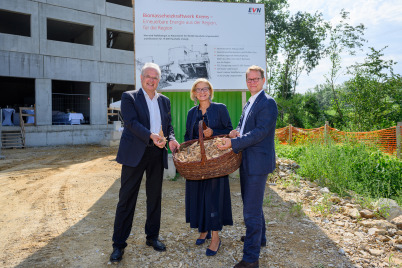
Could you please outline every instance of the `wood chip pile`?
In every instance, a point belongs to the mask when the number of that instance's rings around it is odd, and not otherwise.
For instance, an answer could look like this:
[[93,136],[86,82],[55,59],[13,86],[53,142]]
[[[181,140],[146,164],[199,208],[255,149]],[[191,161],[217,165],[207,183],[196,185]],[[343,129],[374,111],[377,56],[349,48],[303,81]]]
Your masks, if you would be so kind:
[[[198,141],[184,148],[180,148],[178,152],[176,152],[174,156],[178,161],[183,162],[188,162],[201,161],[201,149]],[[230,148],[226,150],[219,150],[217,147],[218,144],[223,144],[223,139],[218,137],[216,138],[210,139],[204,142],[205,149],[205,153],[208,161],[210,159],[216,158],[226,153],[231,151],[232,149]]]

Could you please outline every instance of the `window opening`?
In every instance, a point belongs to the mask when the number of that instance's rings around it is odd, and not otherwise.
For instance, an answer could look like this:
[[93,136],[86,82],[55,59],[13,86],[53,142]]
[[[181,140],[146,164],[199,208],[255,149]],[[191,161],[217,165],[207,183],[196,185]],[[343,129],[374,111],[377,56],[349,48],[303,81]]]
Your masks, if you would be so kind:
[[90,124],[90,82],[80,82],[68,81],[52,80],[52,125],[69,125]]
[[30,37],[31,35],[31,26],[30,19],[31,15],[30,14],[26,14],[8,11],[4,10],[0,10],[0,33],[10,34],[15,35],[26,36]]
[[93,26],[86,25],[69,22],[61,21],[47,18],[47,39],[50,40],[88,45],[93,45]]

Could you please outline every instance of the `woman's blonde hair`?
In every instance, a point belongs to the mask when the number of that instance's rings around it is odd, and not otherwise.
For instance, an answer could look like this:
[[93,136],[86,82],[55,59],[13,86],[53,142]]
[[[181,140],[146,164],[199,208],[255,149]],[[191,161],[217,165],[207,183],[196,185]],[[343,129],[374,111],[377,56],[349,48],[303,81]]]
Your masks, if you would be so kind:
[[195,93],[197,84],[201,82],[207,83],[209,88],[210,96],[210,100],[214,99],[213,98],[213,94],[214,92],[212,84],[206,79],[204,78],[198,78],[193,84],[191,89],[190,92],[190,96],[191,100],[195,101],[196,100]]

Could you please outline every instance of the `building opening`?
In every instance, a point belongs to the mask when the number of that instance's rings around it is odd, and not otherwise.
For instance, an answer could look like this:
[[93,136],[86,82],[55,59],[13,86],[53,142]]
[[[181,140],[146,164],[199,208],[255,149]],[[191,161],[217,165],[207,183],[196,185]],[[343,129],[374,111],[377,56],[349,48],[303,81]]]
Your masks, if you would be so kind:
[[11,126],[19,126],[20,124],[19,107],[34,107],[35,103],[35,80],[26,78],[6,77],[0,76],[0,106],[3,111],[3,118],[1,118],[1,122],[5,124],[2,125]]
[[31,32],[30,15],[21,13],[7,11],[5,10],[0,10],[0,33],[10,34],[30,37],[31,36]]
[[90,82],[80,82],[68,81],[52,80],[52,125],[69,125],[90,124]]
[[93,26],[86,25],[63,21],[51,19],[47,18],[47,39],[50,40],[88,45],[93,45]]
[[133,34],[131,33],[123,32],[111,29],[107,29],[106,31],[107,37],[107,46],[108,48],[124,50],[130,51],[134,51],[134,43]]
[[[122,118],[119,117],[119,110],[114,109],[110,108],[112,103],[116,104],[116,102],[120,101],[123,92],[131,90],[134,90],[134,86],[132,85],[116,84],[107,84],[107,93],[108,113],[108,123],[110,123],[114,121],[121,121]],[[117,107],[121,107],[118,105],[113,105],[113,106]]]
[[105,1],[111,3],[124,6],[128,7],[132,7],[132,0],[107,0]]

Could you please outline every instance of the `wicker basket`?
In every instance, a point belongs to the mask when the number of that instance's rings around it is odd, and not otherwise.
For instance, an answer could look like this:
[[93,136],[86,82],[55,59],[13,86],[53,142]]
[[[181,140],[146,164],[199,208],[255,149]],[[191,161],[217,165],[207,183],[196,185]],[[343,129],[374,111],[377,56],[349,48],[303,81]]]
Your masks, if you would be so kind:
[[228,137],[228,135],[221,135],[207,138],[203,138],[203,123],[202,119],[199,123],[199,139],[192,140],[185,142],[180,145],[180,148],[185,148],[189,146],[195,142],[199,141],[201,152],[201,161],[185,162],[178,161],[175,156],[176,150],[172,152],[174,165],[181,176],[188,180],[201,180],[224,176],[228,175],[238,169],[241,163],[241,152],[238,154],[234,153],[232,150],[216,158],[211,159],[207,160],[205,153],[204,140],[212,139],[218,137]]

